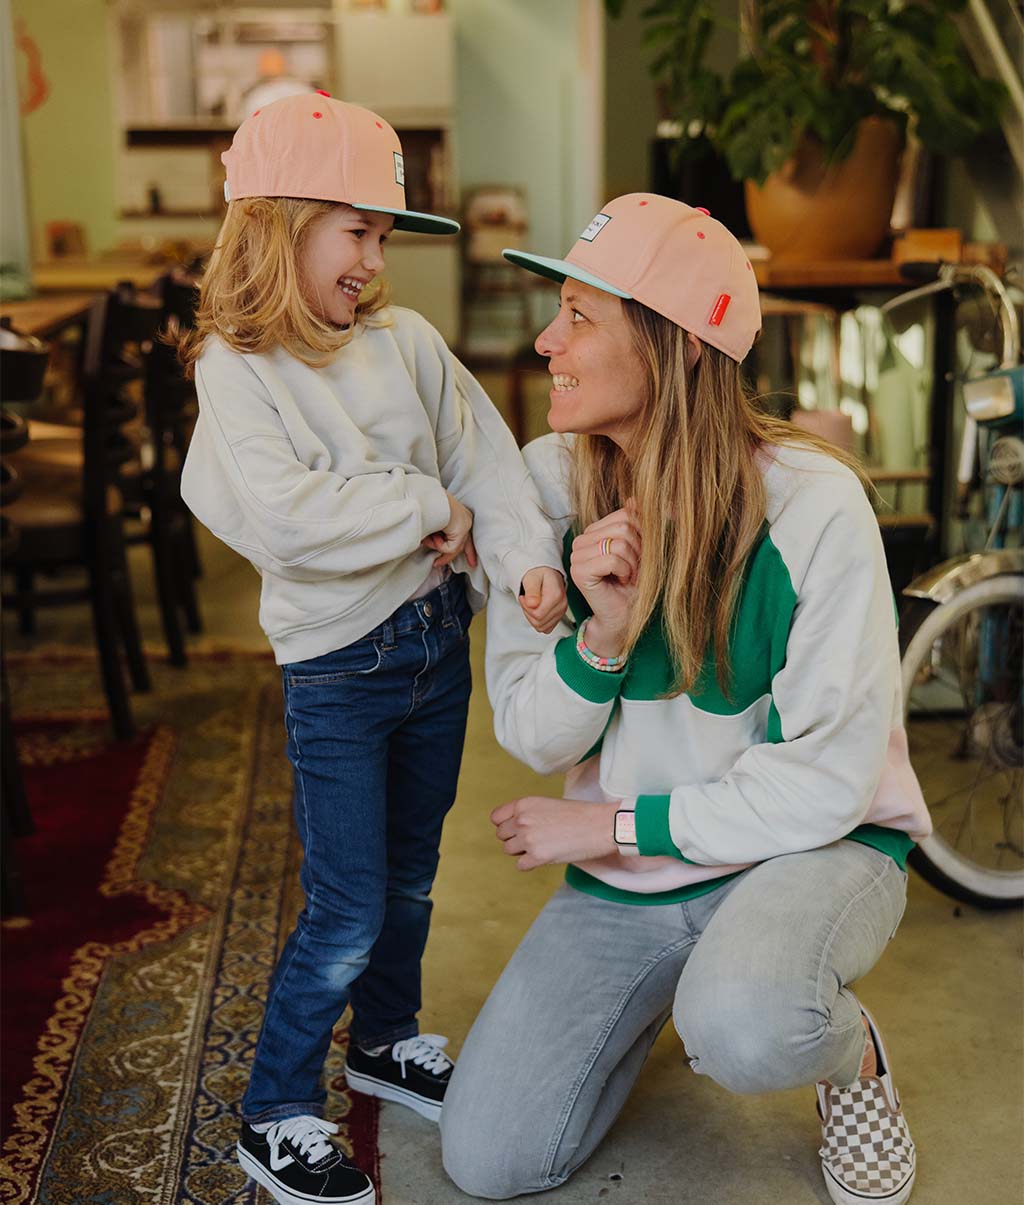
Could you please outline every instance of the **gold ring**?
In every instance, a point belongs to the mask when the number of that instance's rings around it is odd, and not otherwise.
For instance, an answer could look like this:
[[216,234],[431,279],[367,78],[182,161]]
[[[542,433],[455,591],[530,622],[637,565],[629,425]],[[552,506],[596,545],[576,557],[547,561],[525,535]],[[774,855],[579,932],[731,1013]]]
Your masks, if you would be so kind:
[[612,542],[612,538],[602,538],[600,549],[601,555],[610,555]]

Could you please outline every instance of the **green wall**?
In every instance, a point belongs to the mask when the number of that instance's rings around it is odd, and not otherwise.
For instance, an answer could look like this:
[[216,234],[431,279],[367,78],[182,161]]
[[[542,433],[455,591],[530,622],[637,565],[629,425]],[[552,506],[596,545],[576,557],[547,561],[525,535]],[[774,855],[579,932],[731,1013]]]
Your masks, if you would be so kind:
[[[39,47],[43,72],[49,84],[49,95],[38,109],[22,117],[31,234],[38,254],[42,253],[43,226],[50,220],[76,220],[84,224],[90,250],[101,250],[116,241],[115,190],[115,137],[111,81],[113,72],[108,35],[109,5],[102,0],[11,0],[16,33],[25,32]],[[24,77],[26,59],[23,50],[17,49],[18,75]]]
[[531,223],[530,245],[541,254],[561,254],[593,215],[593,200],[579,196],[574,168],[578,151],[574,133],[580,114],[582,83],[578,55],[577,4],[570,0],[448,0],[456,25],[457,93],[457,173],[462,190],[479,184],[514,183],[526,187]]
[[[616,19],[605,17],[605,35],[606,51],[604,77],[606,101],[605,141],[604,145],[606,190],[609,197],[649,189],[649,141],[654,136],[659,117],[653,83],[647,67],[655,52],[643,43],[646,24],[641,15],[646,7],[645,0],[627,0],[622,16]],[[739,0],[717,0],[718,23],[708,47],[707,64],[723,72],[729,72],[736,59],[738,43]]]
[[[457,25],[457,168],[461,187],[504,181],[526,186],[532,221],[531,244],[542,253],[561,254],[592,215],[592,202],[581,182],[578,133],[585,118],[586,92],[579,52],[578,5],[570,0],[448,0]],[[44,223],[61,218],[82,221],[93,251],[116,242],[114,68],[108,35],[111,7],[105,0],[10,0],[16,32],[23,29],[38,45],[51,93],[40,108],[22,118],[28,201],[33,240],[40,247]],[[630,0],[622,20],[605,20],[605,196],[648,187],[648,143],[657,121],[653,87],[645,67],[650,53],[642,44],[641,0]],[[953,174],[951,218],[976,237],[994,233],[1019,246],[1005,214],[990,213],[977,204],[972,181],[959,171]],[[715,45],[713,58],[724,65],[734,47]],[[25,54],[17,49],[18,75],[24,76]],[[728,21],[736,4],[722,0]]]
[[646,67],[652,54],[642,43],[643,22],[639,17],[644,5],[637,0],[630,0],[621,18],[605,20],[605,75],[606,105],[604,150],[606,191],[608,198],[636,191],[646,191],[649,187],[649,140],[653,137],[658,120],[653,83]]
[[9,0],[0,0],[0,161],[5,166],[0,178],[0,265],[26,277],[31,259],[28,236],[28,224],[24,179],[13,28]]
[[[577,52],[577,5],[570,0],[449,0],[456,24],[458,132],[456,149],[460,186],[498,182],[523,183],[527,188],[537,249],[562,253],[567,231],[576,232],[593,216],[591,200],[579,198],[574,132],[580,119],[581,75]],[[111,8],[104,0],[12,0],[13,14],[39,46],[51,94],[40,108],[22,119],[33,239],[39,240],[46,221],[70,218],[84,223],[91,249],[99,250],[117,240],[118,223],[115,214],[115,148],[112,49],[108,37]]]

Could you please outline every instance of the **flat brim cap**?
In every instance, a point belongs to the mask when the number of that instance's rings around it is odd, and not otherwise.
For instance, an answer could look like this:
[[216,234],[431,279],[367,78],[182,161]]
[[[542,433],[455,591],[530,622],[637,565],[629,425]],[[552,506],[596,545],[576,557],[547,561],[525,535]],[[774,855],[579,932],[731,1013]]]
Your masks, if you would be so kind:
[[250,197],[290,197],[350,204],[356,208],[394,215],[396,229],[429,234],[455,234],[460,223],[450,218],[408,209],[405,196],[404,155],[396,132],[382,117],[362,107],[335,100],[323,92],[288,96],[253,112],[236,131],[231,147],[220,156],[228,174],[224,194],[229,201]]
[[611,200],[585,229],[564,259],[547,258],[508,248],[503,253],[506,259],[528,270],[557,281],[570,277],[621,298],[636,300],[738,361],[743,361],[762,326],[757,282],[750,261],[736,237],[706,211],[657,194],[635,193]]
[[624,299],[632,299],[632,295],[576,265],[567,259],[562,260],[540,256],[508,248],[501,253],[507,260],[537,274],[560,283],[567,278],[575,279]]

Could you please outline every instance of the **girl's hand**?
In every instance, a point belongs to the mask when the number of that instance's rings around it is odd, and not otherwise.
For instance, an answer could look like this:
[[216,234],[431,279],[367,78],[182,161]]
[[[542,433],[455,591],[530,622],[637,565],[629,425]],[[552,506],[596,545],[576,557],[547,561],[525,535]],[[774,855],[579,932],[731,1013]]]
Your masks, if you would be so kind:
[[507,855],[517,858],[517,868],[526,871],[547,864],[585,861],[606,856],[618,850],[613,837],[614,816],[620,805],[616,802],[605,804],[555,798],[530,796],[511,801],[493,810],[490,817]]
[[641,535],[635,512],[629,505],[588,526],[573,542],[570,569],[572,579],[586,599],[594,614],[587,628],[587,645],[601,656],[617,656],[622,650],[635,594],[641,553]]
[[477,566],[477,556],[471,533],[473,522],[473,513],[449,493],[450,511],[449,521],[444,530],[426,537],[420,542],[423,547],[437,551],[441,554],[434,561],[435,568],[448,565],[464,552],[471,569]]
[[522,589],[519,601],[525,616],[534,629],[545,634],[551,632],[566,612],[567,601],[564,581],[561,574],[549,567],[539,567],[530,570],[523,576]]

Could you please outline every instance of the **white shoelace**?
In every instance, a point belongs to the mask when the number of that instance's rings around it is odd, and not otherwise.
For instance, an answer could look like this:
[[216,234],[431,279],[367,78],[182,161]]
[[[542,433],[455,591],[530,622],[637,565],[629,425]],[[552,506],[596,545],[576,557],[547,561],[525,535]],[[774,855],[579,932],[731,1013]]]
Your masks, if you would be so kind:
[[410,1062],[435,1075],[440,1074],[452,1067],[454,1063],[442,1051],[449,1041],[446,1037],[434,1034],[422,1034],[395,1043],[392,1048],[392,1058],[401,1065],[403,1078],[405,1078],[405,1063]]
[[293,1142],[312,1165],[321,1161],[325,1156],[337,1153],[335,1148],[324,1136],[338,1133],[338,1125],[310,1115],[300,1115],[272,1124],[266,1132],[266,1137],[275,1159],[278,1157],[280,1145],[286,1140]]

